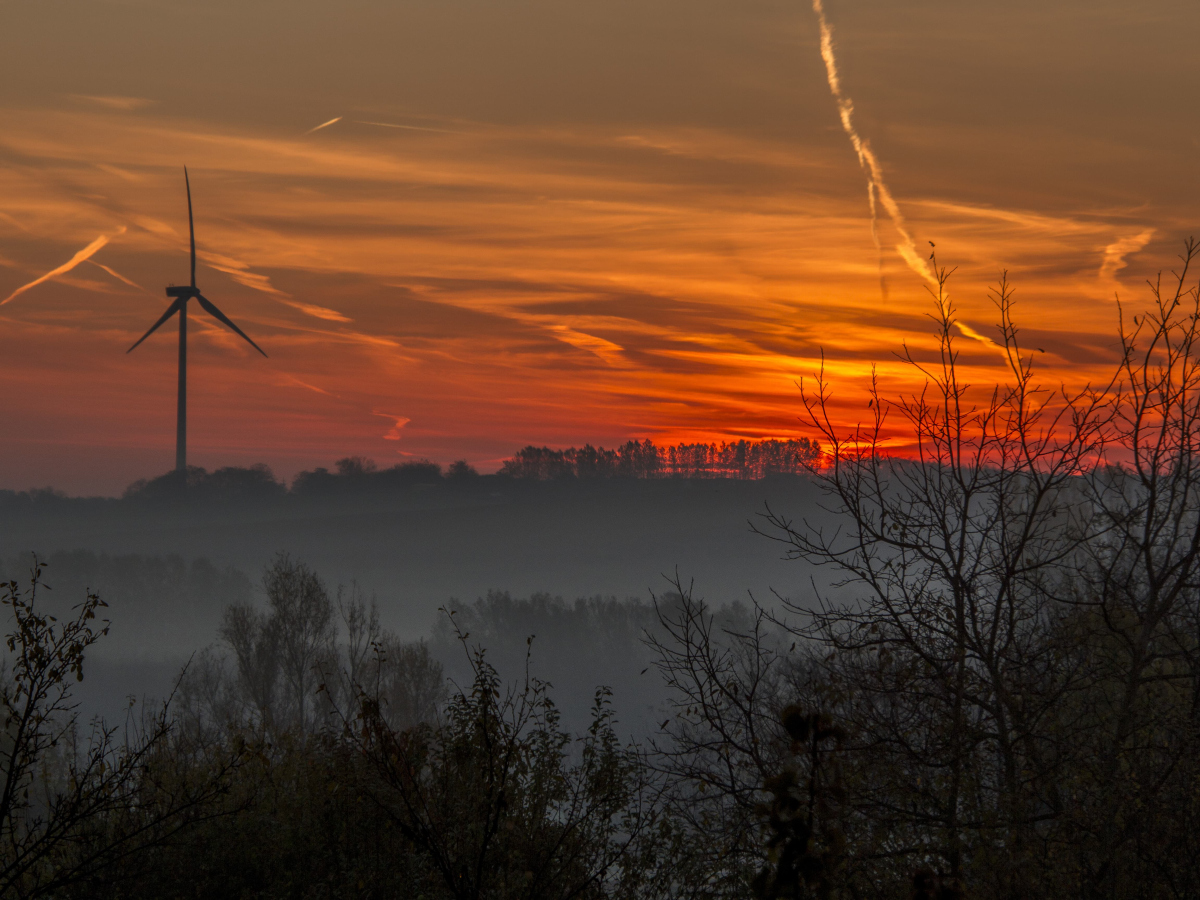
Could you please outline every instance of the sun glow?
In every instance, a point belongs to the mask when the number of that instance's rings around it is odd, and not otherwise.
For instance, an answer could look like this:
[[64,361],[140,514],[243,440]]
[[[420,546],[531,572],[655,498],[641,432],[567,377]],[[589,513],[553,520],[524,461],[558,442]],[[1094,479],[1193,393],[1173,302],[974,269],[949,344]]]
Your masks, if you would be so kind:
[[[1141,200],[1095,196],[1097,179],[1083,176],[1047,201],[970,174],[992,157],[965,125],[927,123],[887,83],[909,71],[888,54],[863,55],[861,21],[832,23],[820,0],[806,16],[764,20],[738,39],[737,62],[708,54],[712,82],[667,97],[698,96],[746,113],[667,115],[606,106],[614,87],[600,79],[590,106],[484,115],[444,98],[424,109],[353,98],[347,82],[314,99],[316,88],[270,87],[292,105],[274,121],[222,108],[193,110],[149,91],[69,90],[44,102],[0,104],[2,158],[33,162],[0,166],[0,295],[12,301],[1,312],[6,411],[36,446],[65,446],[85,432],[98,447],[142,446],[169,460],[174,363],[170,341],[148,342],[135,361],[121,355],[165,302],[159,290],[185,272],[187,232],[179,173],[185,162],[192,173],[198,253],[207,294],[271,354],[272,374],[245,367],[246,349],[214,327],[198,331],[193,352],[193,440],[197,460],[268,461],[284,474],[346,455],[465,457],[485,469],[524,444],[574,445],[806,436],[797,387],[821,366],[838,385],[834,408],[848,428],[863,417],[871,364],[899,391],[920,388],[920,374],[894,356],[904,346],[921,359],[933,354],[926,241],[937,241],[939,260],[958,268],[950,283],[960,318],[959,360],[974,384],[1005,377],[988,286],[1007,268],[1017,287],[1017,318],[1049,384],[1094,381],[1115,356],[1116,291],[1124,298],[1150,266],[1162,265],[1183,219],[1186,197],[1149,215]],[[716,94],[720,72],[755,72],[732,101]],[[959,169],[925,161],[955,135],[962,149]],[[789,35],[777,58],[758,57],[775,31]],[[39,471],[16,449],[3,458],[18,471]],[[253,78],[241,71],[220,96],[233,98]]]

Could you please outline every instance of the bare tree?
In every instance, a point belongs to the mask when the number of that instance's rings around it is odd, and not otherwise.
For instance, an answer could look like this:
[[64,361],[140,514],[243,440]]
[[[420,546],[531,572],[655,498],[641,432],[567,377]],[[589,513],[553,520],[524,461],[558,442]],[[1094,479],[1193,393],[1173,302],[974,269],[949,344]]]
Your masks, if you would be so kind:
[[316,689],[320,682],[319,670],[332,656],[336,634],[333,605],[322,580],[305,563],[292,561],[287,554],[280,554],[263,575],[263,584],[270,612],[270,626],[278,656],[280,672],[284,688],[287,713],[303,733],[314,724],[311,711],[315,704]]
[[234,604],[226,609],[220,635],[234,654],[241,697],[262,728],[284,730],[294,727],[304,734],[312,728],[321,667],[329,668],[336,634],[332,602],[320,578],[302,562],[295,562],[286,554],[280,554],[263,574],[263,587],[269,604],[264,612],[249,604]]
[[[848,835],[860,885],[880,883],[923,865],[945,887],[1005,898],[1072,891],[1084,896],[1126,897],[1156,883],[1186,895],[1198,885],[1184,858],[1189,823],[1197,822],[1200,734],[1200,472],[1193,462],[1200,439],[1200,290],[1187,280],[1199,246],[1190,240],[1170,286],[1154,281],[1150,307],[1121,328],[1122,355],[1111,380],[1076,391],[1041,389],[1012,317],[1012,288],[1003,278],[994,293],[1009,383],[980,389],[962,381],[954,311],[944,290],[949,273],[940,268],[934,304],[939,348],[931,357],[906,348],[901,357],[925,377],[924,391],[892,399],[871,384],[869,424],[847,431],[833,424],[831,389],[823,374],[801,390],[805,410],[828,455],[812,472],[840,524],[831,528],[769,510],[757,529],[786,546],[789,555],[838,572],[832,592],[784,604],[799,651],[787,689],[846,725],[847,790],[855,826]],[[899,416],[916,441],[915,459],[896,458],[883,451],[887,417]],[[726,694],[753,684],[740,676],[727,681]]]
[[177,765],[169,706],[128,724],[123,731],[97,722],[82,728],[70,686],[83,679],[85,652],[107,633],[108,625],[96,617],[106,604],[92,593],[63,621],[38,609],[37,598],[42,566],[35,560],[29,588],[23,591],[15,581],[4,585],[1,601],[12,613],[0,698],[4,727],[0,748],[0,896],[30,897],[53,896],[164,844],[187,825],[220,813],[217,803],[238,760],[236,754],[215,754],[202,766]]
[[1189,273],[1200,252],[1200,242],[1188,239],[1178,272],[1164,285],[1162,275],[1150,284],[1152,303],[1139,314],[1121,318],[1122,353],[1106,465],[1096,467],[1086,480],[1088,502],[1102,528],[1100,537],[1088,543],[1087,565],[1078,567],[1075,596],[1086,616],[1092,643],[1087,658],[1093,688],[1081,715],[1094,731],[1089,747],[1090,776],[1076,796],[1074,826],[1093,838],[1073,845],[1080,853],[1081,873],[1097,896],[1118,896],[1169,872],[1177,889],[1187,894],[1200,890],[1200,876],[1185,862],[1190,836],[1162,823],[1195,821],[1196,754],[1200,751],[1200,290]]
[[[278,721],[277,698],[279,693],[280,665],[277,631],[269,617],[248,603],[237,603],[226,608],[219,634],[234,654],[237,689],[231,692],[234,706],[240,707],[240,718],[251,718],[261,729],[270,730],[277,724],[287,725]],[[217,695],[225,690],[223,661],[209,655],[201,657],[200,664],[184,682],[190,692],[199,692],[213,712],[233,713],[232,709],[217,700]]]
[[[349,589],[339,588],[337,598],[338,610],[348,639],[342,654],[329,659],[337,670],[322,672],[324,692],[337,708],[348,709],[362,696],[369,696],[378,706],[379,713],[392,729],[403,730],[434,721],[440,704],[446,695],[445,678],[441,664],[432,658],[425,641],[405,642],[381,626],[375,597],[368,603],[355,583]],[[337,696],[329,696],[334,685],[337,689]]]
[[[809,422],[821,433],[829,452],[828,466],[814,473],[842,527],[828,529],[768,512],[762,532],[787,544],[791,556],[840,571],[835,587],[854,592],[848,603],[819,597],[815,611],[793,604],[790,611],[808,623],[799,634],[833,651],[825,677],[856,695],[841,711],[878,759],[877,778],[888,786],[868,791],[860,802],[896,830],[892,852],[934,853],[953,882],[964,878],[970,833],[984,832],[1010,850],[1030,844],[1036,824],[1062,804],[1054,755],[1041,739],[1063,695],[1078,684],[1072,669],[1054,665],[1061,578],[1099,528],[1080,496],[1079,478],[1101,457],[1111,412],[1107,390],[1046,391],[1034,382],[1033,355],[1022,349],[1012,317],[1012,289],[1003,278],[994,294],[1011,384],[980,391],[962,381],[954,310],[944,289],[950,272],[939,268],[935,308],[939,353],[928,361],[906,348],[902,357],[926,378],[923,392],[890,401],[871,383],[872,423],[845,434],[831,421],[831,393],[822,371],[813,390],[801,388]],[[899,414],[915,440],[915,459],[890,458],[881,449],[885,420]]]
[[677,852],[679,865],[690,874],[682,881],[712,896],[744,896],[751,880],[767,859],[767,837],[760,813],[764,787],[787,763],[789,741],[779,715],[791,692],[787,684],[787,659],[778,644],[777,632],[761,608],[746,616],[723,616],[711,608],[675,575],[672,593],[654,599],[661,632],[645,637],[657,657],[656,666],[671,692],[670,713],[652,747],[655,766],[667,778],[670,788],[667,797],[671,815],[686,836]]

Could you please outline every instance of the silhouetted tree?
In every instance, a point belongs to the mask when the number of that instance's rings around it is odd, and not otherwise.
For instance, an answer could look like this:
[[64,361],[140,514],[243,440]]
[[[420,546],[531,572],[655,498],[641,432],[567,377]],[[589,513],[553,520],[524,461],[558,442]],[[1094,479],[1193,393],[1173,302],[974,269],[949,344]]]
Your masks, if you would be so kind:
[[[1169,291],[1156,281],[1150,309],[1122,332],[1122,359],[1113,380],[1075,392],[1042,390],[1034,379],[1033,355],[1022,348],[1012,317],[1012,289],[1002,280],[995,296],[1010,381],[984,391],[961,380],[954,312],[942,290],[935,294],[940,354],[930,363],[906,357],[928,379],[922,393],[892,399],[872,383],[870,424],[847,431],[833,425],[832,396],[823,375],[802,393],[810,421],[826,449],[825,465],[812,471],[840,523],[827,529],[769,510],[762,531],[784,542],[793,556],[842,573],[831,594],[784,604],[797,649],[784,695],[827,710],[847,729],[848,885],[900,885],[912,877],[891,860],[912,860],[918,895],[1043,896],[1123,897],[1196,887],[1195,868],[1177,861],[1196,817],[1200,729],[1195,728],[1200,540],[1200,485],[1192,462],[1200,435],[1196,351],[1200,328],[1200,292],[1186,281],[1198,247],[1191,241]],[[916,459],[898,459],[883,452],[887,416],[900,415],[916,439]]]
[[447,470],[445,476],[448,481],[461,482],[477,478],[479,474],[478,471],[465,460],[459,460],[452,463]]
[[136,480],[124,491],[124,499],[139,502],[176,502],[185,499],[192,502],[228,504],[272,502],[286,495],[286,486],[276,480],[267,465],[261,463],[250,467],[224,467],[211,473],[200,467],[189,466],[184,474],[174,470],[156,478]]
[[663,477],[757,479],[776,474],[803,474],[820,460],[819,445],[805,438],[785,441],[741,441],[716,444],[680,444],[662,448],[648,440],[628,442],[615,450],[586,446],[561,450],[531,446],[524,448],[503,464],[499,474],[514,478],[546,480],[566,478],[588,479],[621,477],[646,479]]
[[82,728],[70,687],[83,679],[85,654],[107,631],[107,623],[96,619],[105,602],[92,593],[63,622],[39,610],[37,600],[43,567],[35,561],[27,590],[14,581],[2,586],[1,602],[12,615],[4,668],[0,676],[0,710],[4,716],[0,755],[0,897],[56,896],[97,876],[134,865],[146,854],[172,839],[183,828],[214,815],[237,757],[222,753],[214,754],[200,767],[181,766],[172,746],[173,727],[168,708],[127,726],[122,733],[99,722]]
[[573,898],[634,896],[654,879],[653,852],[648,843],[658,824],[652,787],[637,749],[619,744],[604,690],[597,692],[590,729],[576,741],[559,727],[559,713],[548,695],[548,685],[526,675],[523,686],[507,689],[480,649],[472,652],[473,684],[453,694],[438,724],[399,731],[388,724],[374,696],[362,694],[358,716],[346,724],[379,778],[374,798],[435,875],[440,893],[462,900],[486,898]]

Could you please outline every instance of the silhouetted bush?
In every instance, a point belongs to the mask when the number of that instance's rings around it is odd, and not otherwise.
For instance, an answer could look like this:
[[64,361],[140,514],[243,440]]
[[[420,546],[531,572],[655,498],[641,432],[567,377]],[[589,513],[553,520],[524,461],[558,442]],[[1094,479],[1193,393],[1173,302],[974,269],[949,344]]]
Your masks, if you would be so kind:
[[447,469],[445,475],[446,480],[454,482],[465,482],[478,478],[479,474],[478,471],[464,460],[459,460],[452,463]]

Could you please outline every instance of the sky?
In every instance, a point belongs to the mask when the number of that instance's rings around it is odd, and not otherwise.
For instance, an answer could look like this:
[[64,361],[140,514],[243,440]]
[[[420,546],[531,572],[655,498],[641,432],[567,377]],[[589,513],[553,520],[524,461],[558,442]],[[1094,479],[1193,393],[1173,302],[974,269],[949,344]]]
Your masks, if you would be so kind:
[[1017,288],[1017,319],[1048,386],[1099,379],[1115,360],[1117,303],[1144,303],[1146,277],[1171,266],[1184,238],[1197,228],[1199,125],[1193,112],[1200,8],[1195,2],[825,0],[819,16],[811,0],[343,0],[0,0],[0,299],[0,489],[54,485],[73,494],[111,494],[174,465],[176,324],[168,323],[131,354],[124,352],[167,308],[164,286],[188,281],[185,164],[191,174],[201,290],[265,349],[267,360],[192,305],[189,349],[189,462],[209,468],[265,462],[281,477],[356,454],[384,464],[465,459],[487,472],[524,444],[557,446],[806,436],[797,384],[825,362],[839,423],[863,420],[872,364],[890,393],[920,386],[896,352],[931,350],[926,258],[933,240],[962,321],[961,358],[975,384],[1004,378],[989,287],[1005,269]]

